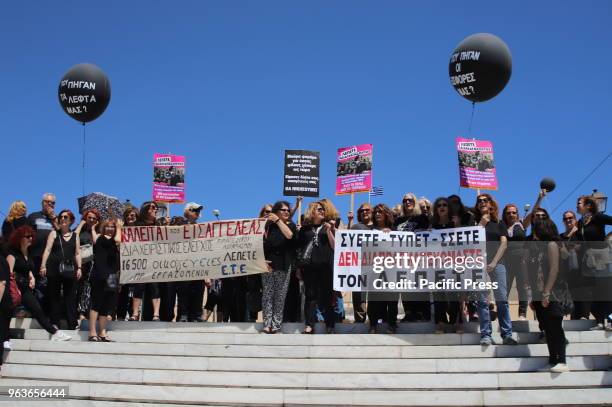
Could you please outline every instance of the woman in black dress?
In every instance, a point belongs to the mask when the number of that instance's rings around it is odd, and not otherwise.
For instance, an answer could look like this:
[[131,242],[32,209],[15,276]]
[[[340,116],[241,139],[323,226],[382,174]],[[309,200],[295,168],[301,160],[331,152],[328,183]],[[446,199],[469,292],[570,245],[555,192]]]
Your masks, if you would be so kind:
[[92,229],[96,226],[100,219],[100,213],[95,209],[89,209],[84,212],[81,221],[75,231],[78,237],[81,252],[82,276],[77,285],[77,309],[79,316],[79,321],[83,320],[88,318],[91,305],[91,294],[90,275],[93,264],[93,240]]

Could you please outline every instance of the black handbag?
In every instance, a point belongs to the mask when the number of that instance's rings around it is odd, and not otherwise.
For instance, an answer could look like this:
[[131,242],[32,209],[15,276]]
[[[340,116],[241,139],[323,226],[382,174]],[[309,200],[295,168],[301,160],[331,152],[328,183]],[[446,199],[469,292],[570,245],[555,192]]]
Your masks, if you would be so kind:
[[297,258],[296,263],[298,267],[302,268],[310,266],[313,264],[313,252],[315,247],[319,245],[319,231],[321,230],[321,226],[314,230],[314,236],[304,247],[298,248],[297,253]]
[[62,253],[62,260],[59,265],[59,273],[62,278],[69,279],[74,279],[76,276],[76,271],[73,259],[65,259],[62,241],[63,237],[58,232],[58,237],[60,242],[60,246]]

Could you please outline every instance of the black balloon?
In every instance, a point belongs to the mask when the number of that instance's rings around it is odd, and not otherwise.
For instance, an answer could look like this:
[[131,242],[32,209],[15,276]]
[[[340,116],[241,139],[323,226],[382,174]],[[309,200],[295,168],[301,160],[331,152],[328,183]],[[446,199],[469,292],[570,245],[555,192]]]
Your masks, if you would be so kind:
[[494,35],[486,33],[479,33],[467,37],[456,47],[451,56],[449,64],[449,72],[451,83],[457,92],[465,98],[473,102],[482,102],[493,98],[503,90],[510,78],[512,70],[512,59],[509,48],[501,39]]
[[554,180],[552,178],[546,177],[547,178],[543,178],[540,183],[540,187],[541,189],[545,189],[548,192],[550,192],[554,190],[556,186],[556,184]]
[[74,65],[64,76],[60,82],[58,90],[58,95],[60,103],[64,111],[72,118],[82,123],[91,122],[100,116],[105,110],[110,102],[111,92],[109,79],[103,71],[95,65],[87,63]]

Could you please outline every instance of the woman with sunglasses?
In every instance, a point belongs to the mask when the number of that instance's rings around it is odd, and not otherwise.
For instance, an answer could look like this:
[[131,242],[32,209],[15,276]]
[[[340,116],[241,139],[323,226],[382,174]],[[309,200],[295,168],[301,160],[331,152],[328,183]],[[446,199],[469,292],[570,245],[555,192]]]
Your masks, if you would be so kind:
[[[119,291],[117,300],[116,315],[116,319],[120,321],[131,320],[132,315],[138,314],[138,308],[134,312],[132,299],[135,288],[138,285],[134,284],[119,285]],[[139,213],[138,209],[129,204],[122,214],[123,224],[125,226],[135,226],[138,220]]]
[[[430,228],[430,222],[428,217],[422,212],[415,194],[409,192],[404,195],[402,202],[402,215],[394,221],[394,230],[412,232],[426,230]],[[430,321],[431,315],[429,293],[402,293],[402,302],[405,314],[403,321]]]
[[22,295],[22,300],[21,304],[28,310],[41,326],[44,329],[52,335],[51,339],[54,341],[66,341],[71,339],[70,336],[59,330],[58,325],[54,325],[45,314],[40,305],[33,291],[35,284],[35,265],[33,259],[30,254],[30,250],[34,237],[34,230],[29,226],[21,226],[12,233],[9,240],[10,253],[7,257],[7,261],[10,269],[10,273],[14,275],[15,280]]
[[508,247],[504,256],[507,273],[507,297],[509,297],[513,283],[516,280],[519,303],[518,314],[519,312],[519,320],[526,321],[527,310],[530,294],[529,282],[527,270],[527,266],[525,260],[526,256],[525,243],[527,236],[523,225],[520,220],[518,207],[514,204],[507,204],[502,211],[502,219],[507,229],[508,239]]
[[432,204],[430,200],[425,197],[421,197],[418,201],[419,208],[421,209],[421,213],[424,215],[431,221],[432,213]]
[[581,196],[577,203],[577,211],[582,215],[577,226],[579,238],[582,242],[579,255],[582,275],[586,277],[587,283],[592,289],[592,297],[591,311],[595,317],[597,324],[592,330],[607,330],[612,331],[612,302],[610,298],[612,291],[612,276],[610,272],[612,268],[612,256],[606,240],[605,226],[612,225],[612,216],[600,212],[596,200],[590,196]]
[[[460,312],[459,299],[459,292],[447,292],[437,292],[433,293],[434,301],[434,319],[436,326],[435,332],[439,334],[446,332],[446,325],[453,327],[456,333],[463,333],[462,316]],[[433,205],[432,229],[446,229],[460,227],[460,225],[455,225],[450,216],[449,203],[448,198],[441,197],[436,199]]]
[[95,209],[89,209],[84,212],[81,221],[75,231],[78,237],[81,252],[82,272],[82,276],[77,285],[77,311],[79,315],[79,322],[88,318],[91,305],[91,296],[90,273],[93,266],[93,238],[92,231],[98,223],[100,219],[100,213]]
[[[368,297],[368,318],[370,321],[370,328],[369,333],[373,335],[376,331],[379,318],[388,324],[388,329],[387,333],[395,334],[397,330],[397,322],[399,294],[388,292],[381,293],[371,292]],[[384,204],[378,204],[373,209],[373,225],[372,229],[381,231],[387,233],[393,230],[393,222],[394,218],[391,209]]]
[[[133,313],[129,321],[138,321],[140,318],[140,309],[142,303],[142,320],[160,321],[161,289],[161,283],[142,283],[135,285],[133,296]],[[134,226],[152,226],[158,224],[156,215],[158,208],[155,202],[147,201],[142,204],[140,208],[138,220]],[[143,303],[143,296],[146,301],[150,300],[150,304]]]
[[327,333],[333,333],[336,319],[333,303],[334,299],[333,280],[333,252],[335,244],[335,221],[326,221],[326,209],[320,201],[311,203],[306,211],[303,224],[298,237],[298,265],[300,269],[300,275],[304,282],[305,290],[305,325],[304,334],[313,334],[315,324],[317,320],[317,309],[321,310],[325,321]]
[[[498,318],[504,345],[516,345],[517,343],[512,336],[512,324],[507,299],[506,270],[502,260],[507,247],[507,228],[499,221],[497,204],[490,194],[481,194],[477,197],[475,209],[476,221],[485,228],[487,261],[486,271],[492,282],[497,282],[498,288],[493,290],[498,312]],[[488,301],[488,291],[479,291],[478,296],[477,309],[479,318],[481,339],[480,344],[485,346],[492,345],[492,328],[490,312]]]
[[567,276],[568,284],[572,298],[574,301],[574,308],[571,315],[571,320],[588,319],[590,314],[590,302],[581,300],[586,298],[585,291],[588,292],[587,284],[580,271],[580,265],[578,261],[579,244],[580,236],[577,226],[578,225],[576,212],[569,210],[562,214],[562,219],[565,229],[559,236],[559,240],[562,242],[560,251],[561,257],[562,269],[567,271]]
[[[370,204],[364,203],[357,210],[357,223],[351,226],[350,229],[355,230],[371,230],[373,227],[373,223],[372,208]],[[354,318],[355,322],[363,323],[366,319],[367,313],[367,293],[363,293],[358,291],[352,291],[352,301],[354,313]]]
[[297,237],[297,229],[295,225],[290,219],[291,208],[289,203],[285,201],[277,201],[272,208],[272,213],[268,214],[264,236],[264,254],[271,272],[261,274],[263,287],[262,298],[263,320],[263,333],[272,334],[280,332],[283,319],[285,300],[288,288],[291,268],[294,259],[295,245]]
[[64,209],[58,215],[59,230],[50,232],[43,255],[40,272],[41,277],[47,277],[48,281],[47,292],[50,310],[50,318],[52,323],[59,327],[61,311],[62,295],[66,318],[69,329],[75,329],[78,325],[76,313],[76,296],[77,282],[82,276],[80,247],[77,243],[77,234],[70,229],[75,220],[75,216],[70,210]]
[[[96,342],[111,342],[106,331],[106,325],[108,318],[114,311],[117,299],[118,289],[118,275],[120,267],[119,256],[119,246],[121,242],[121,221],[108,220],[101,223],[99,229],[100,235],[96,232],[95,227],[92,231],[94,246],[94,267],[91,273],[92,302],[89,317],[89,341]],[[99,325],[99,335],[96,327],[96,320]],[[114,279],[116,283],[108,283]]]

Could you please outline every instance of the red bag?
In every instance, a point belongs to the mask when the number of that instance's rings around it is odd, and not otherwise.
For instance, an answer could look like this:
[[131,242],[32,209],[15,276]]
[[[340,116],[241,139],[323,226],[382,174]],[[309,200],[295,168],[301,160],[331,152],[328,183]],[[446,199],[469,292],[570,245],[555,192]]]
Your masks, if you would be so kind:
[[10,273],[9,289],[9,293],[12,300],[13,306],[14,307],[16,307],[20,305],[22,301],[22,296],[21,291],[20,291],[14,276],[14,273]]

